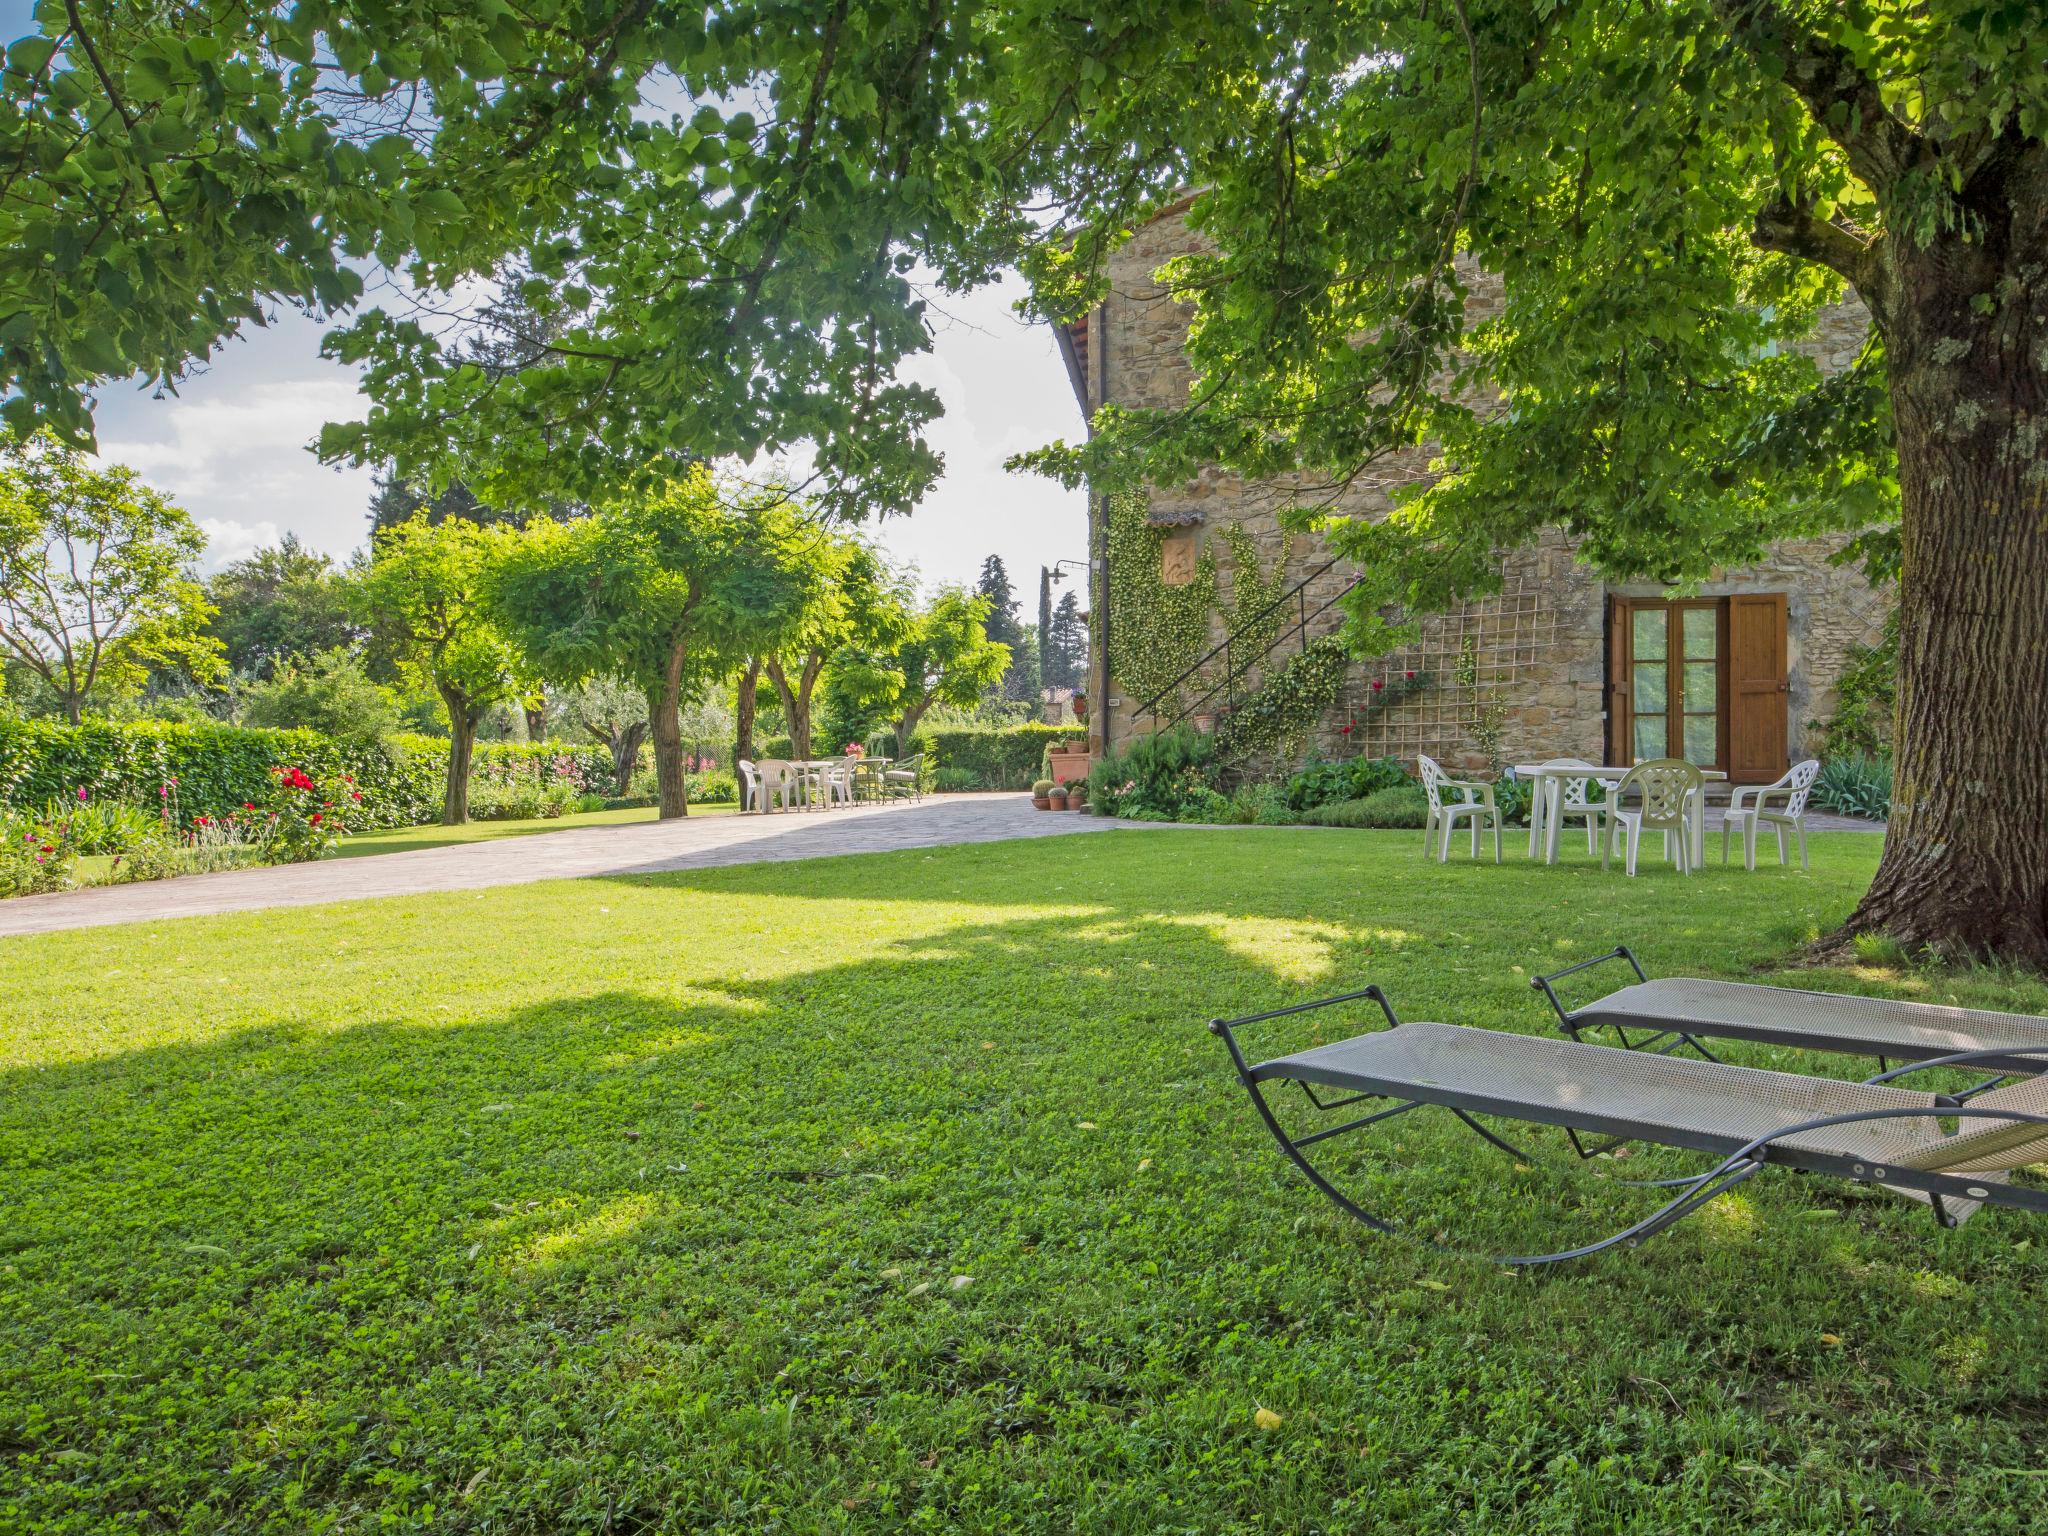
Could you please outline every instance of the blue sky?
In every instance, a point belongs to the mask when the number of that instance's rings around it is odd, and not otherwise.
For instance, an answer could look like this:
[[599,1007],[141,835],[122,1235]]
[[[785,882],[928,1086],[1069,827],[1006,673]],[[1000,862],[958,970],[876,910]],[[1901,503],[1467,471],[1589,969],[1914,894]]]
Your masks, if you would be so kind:
[[[365,539],[370,472],[322,467],[307,448],[324,421],[359,417],[364,406],[353,371],[319,357],[321,325],[284,310],[272,327],[246,327],[171,397],[119,383],[102,390],[97,418],[103,455],[130,464],[187,508],[208,532],[214,563],[239,556],[290,531],[314,547],[344,557]],[[986,554],[1001,554],[1032,619],[1038,565],[1085,555],[1085,497],[1038,478],[1003,471],[1006,456],[1081,431],[1081,419],[1050,331],[1022,324],[1010,308],[1022,286],[1016,278],[969,295],[933,295],[934,348],[906,365],[905,374],[936,389],[947,412],[930,436],[947,463],[944,477],[915,514],[881,524],[877,536],[893,559],[914,563],[928,582],[971,582]],[[27,0],[0,0],[0,35],[11,41],[32,29]]]

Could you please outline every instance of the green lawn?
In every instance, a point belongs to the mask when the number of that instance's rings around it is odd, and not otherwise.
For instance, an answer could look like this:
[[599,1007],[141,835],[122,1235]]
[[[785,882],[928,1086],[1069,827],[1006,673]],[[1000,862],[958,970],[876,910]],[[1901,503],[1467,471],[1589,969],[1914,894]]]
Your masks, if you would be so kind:
[[[1789,1175],[1766,1176],[1649,1247],[1532,1276],[1444,1256],[1350,1226],[1280,1163],[1202,1022],[1378,979],[1408,1016],[1542,1031],[1524,972],[1629,940],[1654,972],[1765,973],[1847,910],[1879,851],[1870,835],[1818,836],[1812,873],[1602,876],[1596,867],[1425,865],[1414,833],[1151,831],[486,891],[0,941],[0,1528],[9,1531],[856,1532],[2038,1532],[2048,1520],[2048,1228],[1995,1210],[1950,1233],[1902,1200]],[[1441,1116],[1412,1115],[1352,1157],[1371,1199],[1480,1249],[1595,1236],[1647,1207],[1607,1175],[1676,1171],[1666,1155],[1580,1166],[1555,1138],[1523,1169]],[[1793,980],[2047,1010],[2048,989],[1991,973],[1922,978],[1873,971]],[[1255,1045],[1304,1041],[1276,1024]]]
[[[569,814],[558,818],[505,821],[474,821],[458,827],[432,825],[397,828],[354,834],[341,840],[329,854],[329,858],[346,858],[532,835],[583,827],[619,825],[657,820],[658,811],[655,807],[634,808]],[[732,814],[738,809],[735,804],[691,805],[691,816]]]

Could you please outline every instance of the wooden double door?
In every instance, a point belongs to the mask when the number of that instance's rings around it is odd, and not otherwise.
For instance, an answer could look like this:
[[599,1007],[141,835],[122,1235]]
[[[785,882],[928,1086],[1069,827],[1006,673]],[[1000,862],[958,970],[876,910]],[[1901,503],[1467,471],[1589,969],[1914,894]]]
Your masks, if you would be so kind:
[[1769,783],[1788,767],[1787,607],[1785,594],[1743,594],[1716,598],[1669,600],[1610,597],[1608,619],[1607,731],[1609,760],[1620,763],[1674,756],[1725,772],[1733,783]]

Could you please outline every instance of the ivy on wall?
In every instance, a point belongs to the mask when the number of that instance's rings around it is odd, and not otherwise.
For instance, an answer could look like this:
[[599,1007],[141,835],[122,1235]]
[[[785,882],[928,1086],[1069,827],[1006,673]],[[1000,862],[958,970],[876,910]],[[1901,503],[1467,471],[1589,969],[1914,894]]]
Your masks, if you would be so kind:
[[1339,635],[1327,635],[1312,641],[1271,676],[1255,694],[1218,721],[1215,734],[1218,754],[1226,763],[1237,764],[1258,756],[1273,756],[1290,760],[1300,755],[1311,731],[1339,697],[1351,659]]
[[1162,578],[1162,549],[1166,531],[1146,523],[1148,499],[1143,491],[1130,491],[1108,497],[1106,540],[1109,575],[1109,663],[1111,673],[1131,704],[1143,704],[1168,687],[1208,649],[1210,617],[1216,601],[1216,562],[1213,548],[1205,543],[1197,558],[1193,580],[1182,586],[1169,586]]
[[1262,572],[1256,543],[1240,522],[1231,524],[1222,535],[1232,558],[1231,597],[1225,612],[1226,631],[1239,639],[1233,644],[1232,665],[1239,676],[1256,663],[1277,636],[1285,616],[1277,601],[1286,587],[1288,563],[1292,552],[1292,535],[1287,535],[1270,575]]
[[[1163,581],[1163,545],[1170,531],[1147,523],[1148,497],[1140,490],[1109,497],[1107,540],[1110,573],[1109,642],[1111,672],[1133,705],[1156,697],[1199,660],[1212,644],[1211,617],[1219,610],[1215,542],[1203,541],[1190,582],[1172,586]],[[1232,523],[1220,535],[1231,559],[1230,600],[1220,607],[1226,633],[1238,637],[1231,661],[1240,678],[1278,635],[1284,616],[1276,602],[1285,587],[1292,537],[1286,540],[1270,574],[1262,569],[1257,544],[1241,523]],[[1181,699],[1170,699],[1161,710],[1177,707]]]

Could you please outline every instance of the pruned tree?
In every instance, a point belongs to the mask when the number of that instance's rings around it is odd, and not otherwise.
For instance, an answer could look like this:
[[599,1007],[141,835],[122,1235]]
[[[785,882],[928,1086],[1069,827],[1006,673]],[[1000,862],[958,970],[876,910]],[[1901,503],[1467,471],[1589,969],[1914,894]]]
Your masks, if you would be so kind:
[[633,494],[576,523],[535,523],[511,541],[493,582],[493,606],[538,673],[565,683],[614,674],[631,680],[646,696],[663,819],[689,811],[680,715],[686,700],[743,665],[747,657],[781,646],[811,600],[818,578],[804,561],[806,545],[800,520],[779,490],[726,494],[700,466],[649,492]]
[[78,724],[89,701],[134,693],[153,667],[178,666],[202,681],[221,670],[221,646],[205,627],[213,611],[194,572],[206,539],[187,514],[120,465],[95,469],[76,451],[45,435],[7,448],[0,462],[0,646],[13,661],[47,683],[71,724]]
[[[1103,258],[1148,210],[1194,187],[1184,213],[1208,248],[1168,263],[1163,281],[1194,313],[1187,348],[1195,382],[1186,404],[1155,412],[1099,411],[1091,443],[1034,462],[1107,491],[1138,478],[1177,484],[1209,462],[1252,476],[1298,475],[1312,515],[1391,456],[1434,446],[1437,474],[1386,520],[1337,522],[1330,543],[1367,574],[1351,597],[1352,637],[1366,651],[1398,641],[1383,614],[1437,608],[1499,580],[1500,552],[1557,525],[1610,576],[1687,582],[1758,557],[1773,539],[1835,529],[1896,552],[1901,612],[1894,811],[1876,879],[1838,937],[1881,932],[1911,946],[2048,966],[2048,776],[2016,772],[2048,732],[2048,460],[2040,446],[2048,364],[2048,64],[2038,8],[1766,0],[1415,5],[1407,0],[1227,7],[1172,0],[1138,17],[1060,16],[1018,42],[1033,78],[1100,81],[1068,147],[1058,193],[1073,215],[1033,260],[1041,312],[1074,317],[1101,288]],[[1826,377],[1800,346],[1823,308],[1848,292],[1869,312],[1869,340],[1852,366]],[[1478,270],[1505,283],[1497,313],[1467,306]]]
[[988,638],[986,630],[987,600],[950,587],[911,614],[889,646],[846,658],[849,686],[864,706],[886,709],[892,721],[898,755],[904,754],[925,714],[940,702],[964,709],[973,708],[1002,677],[1010,662],[1009,648]]
[[813,698],[821,676],[835,656],[848,651],[865,652],[889,648],[909,621],[903,589],[871,547],[849,537],[815,534],[810,561],[821,579],[785,649],[765,657],[765,669],[785,713],[794,758],[813,757]]
[[508,531],[456,519],[431,524],[423,515],[389,530],[375,541],[370,562],[355,580],[359,611],[410,682],[433,689],[446,711],[451,739],[441,824],[454,826],[466,823],[470,769],[477,729],[492,706],[518,696],[528,674],[485,600],[487,585],[508,544]]

